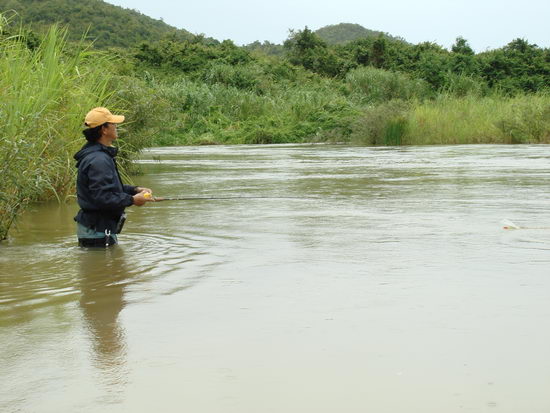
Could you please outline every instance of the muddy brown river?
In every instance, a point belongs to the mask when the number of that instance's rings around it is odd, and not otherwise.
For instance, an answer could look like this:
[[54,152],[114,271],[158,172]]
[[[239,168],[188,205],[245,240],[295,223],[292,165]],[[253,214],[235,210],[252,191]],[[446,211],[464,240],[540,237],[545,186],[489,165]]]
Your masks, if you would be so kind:
[[[35,205],[20,219],[9,240],[0,244],[0,412],[49,412],[350,413],[550,412],[550,227],[550,146],[449,146],[378,148],[322,145],[159,147],[144,153],[141,162],[145,174],[135,178],[136,183],[152,188],[157,196],[224,198],[161,202],[128,209],[129,218],[118,246],[107,250],[84,250],[75,245],[75,203]],[[522,228],[505,231],[502,220]]]

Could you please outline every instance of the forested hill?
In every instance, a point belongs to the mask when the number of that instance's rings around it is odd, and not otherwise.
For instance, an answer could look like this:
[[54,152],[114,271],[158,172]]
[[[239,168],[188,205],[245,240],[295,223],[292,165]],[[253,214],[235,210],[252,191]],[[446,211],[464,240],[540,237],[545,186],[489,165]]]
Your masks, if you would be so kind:
[[95,40],[95,46],[99,48],[112,47],[131,47],[142,41],[157,41],[169,34],[173,34],[181,39],[190,39],[194,35],[184,30],[177,29],[159,20],[154,19],[136,11],[109,4],[101,0],[47,0],[0,0],[0,12],[9,15],[11,11],[15,11],[18,16],[16,20],[39,31],[57,22],[69,28],[69,40],[79,40],[88,29],[88,37]]
[[382,36],[391,39],[398,39],[388,34],[378,31],[369,30],[358,24],[344,23],[333,25],[329,25],[316,30],[315,33],[322,39],[329,44],[344,44],[355,40],[376,37]]

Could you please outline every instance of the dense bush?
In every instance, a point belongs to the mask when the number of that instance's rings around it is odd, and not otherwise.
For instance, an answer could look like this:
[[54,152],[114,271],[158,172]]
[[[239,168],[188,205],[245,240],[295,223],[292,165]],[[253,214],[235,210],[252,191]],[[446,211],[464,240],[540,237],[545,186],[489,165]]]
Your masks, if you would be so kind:
[[410,104],[401,100],[394,100],[375,106],[368,107],[351,125],[351,132],[350,139],[352,143],[364,145],[400,145],[407,129],[408,122],[407,120]]
[[360,67],[349,72],[346,77],[346,82],[351,94],[359,99],[364,103],[379,103],[395,99],[409,100],[414,99],[422,100],[433,95],[433,92],[427,82],[420,79],[413,79],[404,74],[370,67]]
[[168,71],[176,71],[179,73],[191,73],[201,71],[210,66],[212,62],[225,63],[231,65],[235,65],[246,64],[252,60],[251,56],[245,49],[237,47],[232,42],[227,40],[221,43],[206,43],[199,37],[183,41],[170,37],[154,43],[143,42],[138,46],[135,55],[139,65],[147,65],[152,67],[163,68]]
[[291,32],[290,37],[284,42],[284,47],[287,51],[287,58],[292,64],[299,65],[312,72],[333,77],[342,75],[347,71],[346,62],[317,35],[306,27],[303,31]]

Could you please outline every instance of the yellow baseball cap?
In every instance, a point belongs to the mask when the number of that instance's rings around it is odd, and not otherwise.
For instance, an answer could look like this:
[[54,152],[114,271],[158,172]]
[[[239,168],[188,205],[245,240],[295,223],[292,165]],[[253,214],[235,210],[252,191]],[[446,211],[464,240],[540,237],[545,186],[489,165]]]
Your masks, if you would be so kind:
[[108,122],[111,123],[122,123],[126,118],[122,115],[113,115],[107,108],[101,107],[96,107],[87,113],[85,120],[85,125],[91,128],[96,127]]

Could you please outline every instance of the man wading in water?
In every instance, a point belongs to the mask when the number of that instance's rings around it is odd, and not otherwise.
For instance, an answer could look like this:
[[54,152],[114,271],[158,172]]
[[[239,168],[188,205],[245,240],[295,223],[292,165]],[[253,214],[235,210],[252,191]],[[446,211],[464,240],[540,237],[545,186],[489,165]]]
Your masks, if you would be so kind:
[[113,115],[107,108],[98,107],[91,110],[85,117],[85,124],[88,128],[82,132],[88,141],[74,157],[77,162],[78,173],[77,182],[77,197],[80,210],[74,219],[77,223],[77,233],[79,245],[83,247],[107,247],[117,243],[117,235],[121,230],[126,217],[124,212],[125,208],[132,205],[141,206],[150,201],[154,201],[151,190],[147,188],[124,185],[118,172],[115,159],[118,149],[111,144],[117,139],[117,124],[121,123],[126,119],[122,116]]

